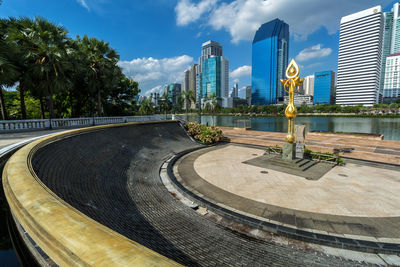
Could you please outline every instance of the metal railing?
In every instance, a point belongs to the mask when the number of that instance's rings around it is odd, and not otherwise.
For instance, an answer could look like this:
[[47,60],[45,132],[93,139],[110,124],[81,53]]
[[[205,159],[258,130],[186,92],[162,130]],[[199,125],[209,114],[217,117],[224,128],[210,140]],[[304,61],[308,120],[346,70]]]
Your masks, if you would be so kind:
[[95,117],[73,118],[40,119],[24,120],[8,120],[0,121],[0,133],[9,132],[21,131],[47,129],[68,128],[99,125],[131,122],[152,121],[165,120],[165,116],[156,114],[157,115],[139,116],[133,116],[111,117]]

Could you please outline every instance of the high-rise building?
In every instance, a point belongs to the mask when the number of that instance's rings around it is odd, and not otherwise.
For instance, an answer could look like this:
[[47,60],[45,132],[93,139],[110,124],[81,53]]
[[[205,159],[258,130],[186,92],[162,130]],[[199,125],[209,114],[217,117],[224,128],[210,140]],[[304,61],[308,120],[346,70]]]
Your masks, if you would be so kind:
[[336,103],[342,105],[356,105],[360,104],[370,106],[379,102],[381,94],[379,93],[382,49],[383,17],[380,5],[372,8],[365,10],[341,18],[339,48],[338,70],[336,99]]
[[201,69],[199,64],[195,66],[196,74],[196,108],[199,109],[201,108],[202,89],[202,82]]
[[284,90],[279,80],[285,78],[285,73],[288,63],[289,30],[289,26],[283,20],[275,19],[260,26],[253,39],[252,48],[252,105],[261,105],[276,104],[279,99],[283,99],[284,94]]
[[314,92],[314,75],[310,75],[305,77],[304,76],[303,84],[302,82],[301,88],[301,92],[304,96],[305,95],[313,96]]
[[196,68],[198,64],[195,64],[191,66],[189,70],[189,85],[188,90],[193,91],[193,94],[195,101],[191,103],[191,104],[190,108],[195,109],[196,107],[196,99],[197,99],[196,95],[197,91],[196,86],[196,76],[197,78],[196,72],[197,68]]
[[246,89],[246,100],[248,104],[248,106],[251,106],[251,86],[247,86]]
[[236,98],[240,97],[239,96],[238,89],[238,83],[234,83],[236,84],[232,87],[231,96],[231,97]]
[[221,97],[228,97],[229,91],[229,60],[226,58],[221,56]]
[[[384,18],[383,39],[382,55],[381,72],[380,90],[383,96],[383,102],[388,103],[397,99],[400,95],[394,95],[398,92],[397,88],[391,87],[396,85],[392,79],[394,74],[392,71],[393,64],[395,61],[391,60],[391,64],[387,64],[388,57],[400,53],[400,6],[399,1],[393,5],[393,7],[390,12],[386,12],[383,14]],[[387,68],[391,73],[386,74]]]
[[169,99],[174,106],[178,104],[178,99],[179,95],[181,92],[181,84],[177,83],[172,83],[167,86],[168,93]]
[[199,93],[201,98],[209,97],[213,94],[219,98],[228,96],[229,76],[229,60],[222,56],[222,46],[217,42],[211,40],[202,44],[202,54],[199,60],[199,68],[200,74],[197,79],[198,86],[200,84]]
[[400,96],[400,53],[394,53],[387,57],[386,60],[385,73],[384,86],[383,90],[384,94],[383,102],[386,103],[390,103],[397,100]]
[[184,73],[183,77],[182,86],[181,90],[183,91],[187,91],[189,88],[189,78],[190,70],[185,70]]
[[315,79],[314,82],[314,87],[313,104],[334,104],[334,99],[335,89],[334,91],[335,83],[335,73],[332,71],[326,71],[322,72],[318,72],[314,74]]
[[213,56],[220,56],[224,55],[221,53],[223,52],[221,44],[217,42],[210,40],[208,41],[203,43],[202,46],[202,50],[200,59],[200,63],[209,58]]

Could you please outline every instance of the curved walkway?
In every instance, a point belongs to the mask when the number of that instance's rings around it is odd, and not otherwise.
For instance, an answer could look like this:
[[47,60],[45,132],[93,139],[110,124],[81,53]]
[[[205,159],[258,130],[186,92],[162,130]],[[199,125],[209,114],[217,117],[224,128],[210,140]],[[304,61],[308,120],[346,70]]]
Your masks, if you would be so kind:
[[221,266],[225,265],[236,266],[264,266],[268,265],[281,266],[354,266],[354,262],[348,262],[341,259],[274,243],[252,239],[217,226],[177,200],[166,190],[159,177],[159,168],[167,158],[181,151],[200,146],[190,140],[177,122],[151,124],[133,125],[122,127],[113,127],[66,138],[49,144],[35,153],[32,160],[33,169],[43,183],[54,193],[75,208],[91,218],[128,238],[141,244],[179,263],[192,266]]

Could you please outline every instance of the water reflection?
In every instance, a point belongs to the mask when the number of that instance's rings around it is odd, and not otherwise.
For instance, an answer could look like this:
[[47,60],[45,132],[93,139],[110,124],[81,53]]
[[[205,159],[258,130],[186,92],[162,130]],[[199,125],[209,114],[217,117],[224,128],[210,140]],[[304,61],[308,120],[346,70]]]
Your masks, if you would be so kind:
[[[383,134],[385,140],[400,140],[400,118],[388,118],[366,117],[323,117],[317,116],[315,117],[297,117],[295,120],[295,124],[303,124],[306,126],[306,130],[338,132],[351,132],[364,133]],[[205,125],[230,126],[235,126],[236,121],[239,120],[247,119],[251,121],[251,127],[253,130],[277,132],[287,132],[287,119],[284,117],[248,117],[244,116],[240,117],[234,116],[207,116],[189,115],[188,119]]]

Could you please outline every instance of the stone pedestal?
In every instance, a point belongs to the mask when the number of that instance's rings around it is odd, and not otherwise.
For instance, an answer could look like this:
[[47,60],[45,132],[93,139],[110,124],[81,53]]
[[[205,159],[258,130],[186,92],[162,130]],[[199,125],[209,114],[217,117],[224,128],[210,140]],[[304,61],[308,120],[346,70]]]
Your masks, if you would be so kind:
[[303,151],[305,147],[305,145],[304,144],[296,143],[296,158],[302,158],[300,159],[304,158],[304,151]]
[[285,142],[283,145],[282,150],[282,158],[288,160],[294,160],[296,157],[296,144],[294,143],[289,143]]

